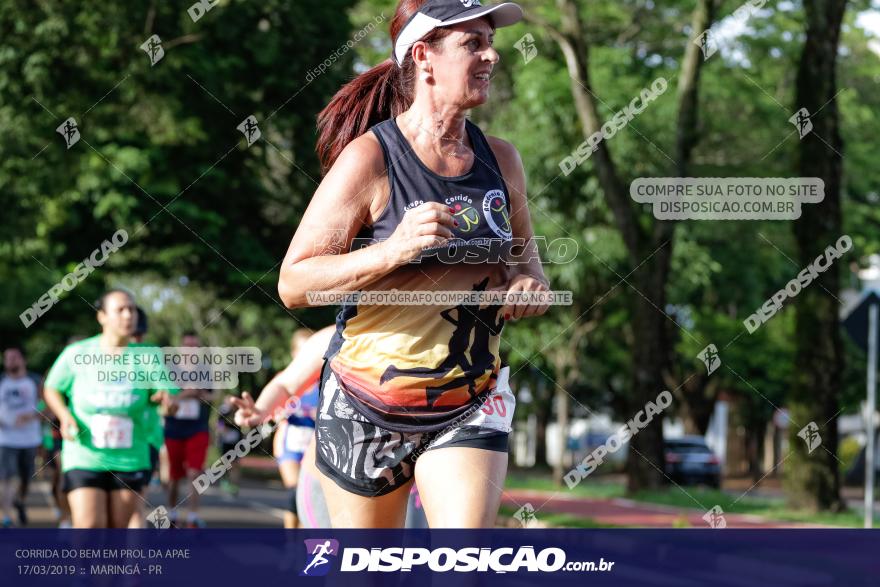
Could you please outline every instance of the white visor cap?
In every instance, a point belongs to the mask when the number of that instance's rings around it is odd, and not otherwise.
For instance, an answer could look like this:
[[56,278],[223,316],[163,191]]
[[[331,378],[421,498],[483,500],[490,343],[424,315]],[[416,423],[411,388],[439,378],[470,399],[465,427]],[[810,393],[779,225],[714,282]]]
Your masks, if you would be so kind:
[[420,9],[407,23],[399,34],[394,47],[394,60],[397,65],[401,65],[412,45],[436,28],[453,25],[489,15],[495,28],[509,26],[518,22],[523,18],[523,10],[517,3],[507,2],[490,6],[482,6],[479,0],[428,0]]

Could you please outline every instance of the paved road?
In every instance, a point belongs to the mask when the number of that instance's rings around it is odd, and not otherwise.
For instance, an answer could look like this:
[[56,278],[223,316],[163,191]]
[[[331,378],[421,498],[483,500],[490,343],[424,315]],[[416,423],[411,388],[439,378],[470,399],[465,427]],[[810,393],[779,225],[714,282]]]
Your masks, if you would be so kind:
[[[210,488],[202,497],[201,515],[210,527],[245,528],[281,528],[287,495],[279,481],[255,481],[245,480],[237,497],[230,496],[215,488]],[[52,509],[48,482],[40,480],[33,485],[28,500],[29,527],[52,527],[56,525]],[[145,497],[144,509],[146,513],[160,505],[168,507],[167,496],[160,487],[150,487]]]
[[[518,509],[528,503],[535,510],[539,523],[542,513],[562,513],[589,518],[600,524],[652,528],[667,528],[685,525],[694,528],[708,528],[708,523],[703,519],[704,511],[649,504],[623,499],[586,499],[571,497],[561,493],[506,489],[502,499],[504,505]],[[267,478],[267,471],[260,471],[261,478],[243,479],[239,494],[233,497],[222,492],[218,485],[210,488],[202,497],[201,515],[209,527],[242,528],[281,528],[288,495],[278,479]],[[48,483],[41,479],[33,484],[28,501],[29,527],[54,527],[55,519],[52,510]],[[811,525],[767,520],[757,516],[723,513],[728,528],[775,528],[782,527],[803,528]],[[167,497],[161,487],[151,485],[146,494],[145,513],[161,505],[167,507]],[[260,464],[257,469],[266,468]]]

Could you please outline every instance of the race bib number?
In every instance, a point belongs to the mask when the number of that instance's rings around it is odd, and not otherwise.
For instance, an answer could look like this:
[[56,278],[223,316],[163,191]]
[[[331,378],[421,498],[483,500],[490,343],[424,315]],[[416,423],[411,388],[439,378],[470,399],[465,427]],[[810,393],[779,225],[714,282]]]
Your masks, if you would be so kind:
[[309,443],[314,432],[314,429],[309,427],[295,426],[290,426],[287,430],[285,439],[286,449],[290,452],[304,452],[308,446]]
[[200,412],[200,402],[196,399],[185,399],[178,402],[178,409],[175,415],[176,418],[190,420],[198,419]]
[[491,393],[481,408],[466,424],[471,425],[477,425],[483,428],[488,428],[505,432],[510,432],[516,401],[509,385],[509,367],[504,367],[499,372],[495,388]]
[[100,414],[92,417],[90,423],[92,444],[95,448],[106,449],[124,449],[132,447],[133,427],[133,421],[127,417]]

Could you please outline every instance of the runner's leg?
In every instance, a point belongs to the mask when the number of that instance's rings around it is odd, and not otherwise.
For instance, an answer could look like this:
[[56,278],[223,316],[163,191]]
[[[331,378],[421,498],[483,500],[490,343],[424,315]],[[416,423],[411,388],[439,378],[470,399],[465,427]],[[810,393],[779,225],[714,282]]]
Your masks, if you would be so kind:
[[168,461],[168,510],[172,523],[176,524],[178,519],[179,491],[179,486],[180,480],[186,477],[185,465],[186,441],[178,439],[166,438],[164,445],[167,453]]
[[507,470],[508,454],[504,452],[473,448],[455,446],[426,451],[416,462],[415,477],[423,507],[431,528],[491,528],[495,525]]
[[12,478],[0,480],[0,501],[2,501],[2,516],[4,525],[10,524],[12,520],[12,511],[14,491],[14,479]]
[[108,495],[106,491],[92,487],[83,487],[72,490],[67,494],[71,512],[71,519],[73,528],[106,528],[108,524]]
[[211,435],[207,432],[199,432],[188,439],[186,443],[185,458],[186,479],[188,483],[186,489],[187,495],[186,499],[189,507],[188,524],[195,527],[205,526],[198,515],[200,495],[195,489],[195,479],[203,472]]
[[36,448],[23,449],[19,452],[18,471],[19,483],[18,488],[17,499],[22,506],[26,505],[26,500],[30,482],[35,470]]
[[341,488],[333,481],[316,468],[315,471],[319,477],[330,514],[332,528],[400,528],[404,526],[406,510],[412,479],[390,493],[377,497],[366,497],[351,493]]
[[179,479],[169,479],[168,484],[168,509],[173,522],[177,522],[177,509],[179,493]]
[[109,527],[116,528],[127,528],[134,513],[139,509],[142,502],[140,495],[135,491],[129,489],[113,490],[109,494],[110,508],[110,522]]
[[294,507],[293,502],[295,498],[300,471],[300,463],[293,459],[284,459],[279,464],[279,471],[281,475],[283,484],[290,494],[292,504],[285,513],[284,518],[284,527],[290,529],[294,529],[299,527],[299,519]]
[[60,512],[59,527],[69,527],[70,523],[70,508],[68,502],[67,496],[62,489],[62,467],[60,451],[54,455],[51,468],[52,470],[51,476],[52,492],[56,505]]
[[315,439],[313,438],[306,451],[300,467],[300,475],[298,480],[297,505],[301,527],[306,528],[329,528],[331,524],[318,473],[315,463]]
[[420,437],[412,437],[375,426],[352,408],[336,382],[332,373],[322,389],[316,429],[316,467],[329,512],[332,528],[403,528],[410,488],[413,482],[412,454]]
[[28,519],[26,505],[27,494],[31,478],[34,476],[35,466],[35,461],[37,454],[37,447],[31,448],[22,448],[16,450],[16,471],[18,479],[17,490],[15,497],[14,505],[17,511],[20,525],[25,526],[28,524]]
[[8,526],[12,524],[12,510],[14,490],[14,470],[13,451],[8,447],[0,446],[0,508],[2,508],[2,520],[3,526]]

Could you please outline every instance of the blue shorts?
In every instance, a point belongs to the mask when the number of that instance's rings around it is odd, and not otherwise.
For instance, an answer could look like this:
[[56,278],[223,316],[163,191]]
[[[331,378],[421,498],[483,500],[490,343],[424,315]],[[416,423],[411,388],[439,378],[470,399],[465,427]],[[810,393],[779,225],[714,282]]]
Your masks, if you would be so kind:
[[315,427],[288,425],[285,430],[281,455],[276,459],[279,464],[288,460],[292,460],[297,463],[301,462],[309,443],[314,435]]

